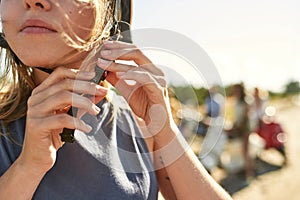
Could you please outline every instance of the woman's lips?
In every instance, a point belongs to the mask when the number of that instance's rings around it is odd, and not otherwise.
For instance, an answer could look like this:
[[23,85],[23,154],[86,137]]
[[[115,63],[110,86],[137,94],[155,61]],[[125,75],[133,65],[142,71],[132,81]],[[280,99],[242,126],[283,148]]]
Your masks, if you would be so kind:
[[57,32],[52,26],[45,22],[41,20],[37,19],[29,19],[24,22],[21,27],[20,32],[26,33],[39,34],[46,33],[50,33]]
[[42,33],[49,33],[53,32],[51,33],[55,32],[51,30],[43,27],[27,27],[21,30],[23,31],[21,32],[26,33],[37,33],[35,34]]

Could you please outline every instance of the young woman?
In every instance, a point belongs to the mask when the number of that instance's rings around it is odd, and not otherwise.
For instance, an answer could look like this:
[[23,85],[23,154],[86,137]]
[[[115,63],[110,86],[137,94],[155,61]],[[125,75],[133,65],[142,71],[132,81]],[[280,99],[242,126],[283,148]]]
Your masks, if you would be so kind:
[[[1,0],[1,18],[6,54],[1,54],[4,59],[1,63],[4,75],[1,79],[3,85],[1,92],[0,183],[0,199],[152,199],[157,199],[158,188],[166,199],[230,199],[229,195],[208,175],[191,150],[187,150],[181,141],[179,132],[171,116],[163,73],[137,48],[133,44],[108,40],[117,13],[119,2],[104,0]],[[95,77],[94,64],[109,72],[106,78],[125,98],[130,109],[111,98],[107,97],[108,89],[102,81],[100,85],[89,81]],[[66,129],[75,129],[75,143],[65,142],[61,134]],[[114,60],[134,61],[136,66],[114,62]],[[72,116],[67,113],[70,109],[77,111],[77,116]],[[134,80],[136,84],[128,84],[127,80]],[[98,53],[95,49],[101,49]],[[143,138],[147,138],[147,144]]]

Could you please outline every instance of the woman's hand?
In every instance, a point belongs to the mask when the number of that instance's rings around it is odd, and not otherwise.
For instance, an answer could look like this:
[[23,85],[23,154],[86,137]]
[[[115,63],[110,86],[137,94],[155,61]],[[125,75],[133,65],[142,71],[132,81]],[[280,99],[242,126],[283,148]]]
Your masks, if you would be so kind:
[[[188,149],[185,142],[184,144],[182,135],[177,135],[179,132],[172,118],[165,80],[163,72],[159,69],[137,48],[134,45],[121,42],[105,42],[101,55],[102,59],[97,62],[98,66],[110,72],[106,79],[117,88],[120,93],[125,97],[132,110],[136,115],[144,120],[149,137],[153,137],[154,141],[153,158],[154,167],[158,169],[156,172],[161,192],[163,193],[166,198],[175,199],[231,199],[213,179],[208,174],[195,155],[189,147]],[[118,63],[118,60],[125,61],[133,61],[136,65],[124,64]],[[135,83],[130,83],[125,80],[131,80]],[[177,172],[184,171],[184,174]],[[117,63],[112,61],[117,59]]]
[[94,96],[103,98],[107,94],[107,89],[87,81],[92,79],[95,74],[94,72],[81,71],[64,68],[57,68],[54,72],[37,87],[33,91],[31,96],[28,100],[28,109],[27,113],[25,137],[22,151],[19,160],[25,165],[35,169],[40,172],[47,172],[55,163],[57,150],[63,145],[59,134],[62,132],[63,128],[78,129],[86,133],[90,132],[92,128],[81,120],[71,116],[66,113],[68,108],[72,105],[89,113],[95,115],[99,113],[99,109],[90,99],[80,94],[88,94]]
[[[166,85],[166,81],[163,72],[152,63],[137,47],[132,44],[116,41],[105,41],[103,50],[101,52],[101,59],[98,60],[97,65],[110,72],[106,78],[111,84],[117,88],[120,93],[124,96],[134,113],[145,121],[148,130],[153,137],[158,133],[162,132],[165,128],[169,128],[172,120]],[[134,61],[133,65],[121,63],[120,61]],[[113,62],[113,60],[118,60],[117,62]]]

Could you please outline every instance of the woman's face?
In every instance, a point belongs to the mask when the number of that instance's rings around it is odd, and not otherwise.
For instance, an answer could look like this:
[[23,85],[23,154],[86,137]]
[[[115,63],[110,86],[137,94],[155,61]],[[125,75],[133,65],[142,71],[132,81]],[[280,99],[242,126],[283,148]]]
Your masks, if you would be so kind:
[[66,61],[64,58],[71,54],[76,52],[73,48],[66,44],[66,39],[63,38],[63,32],[75,39],[75,35],[82,39],[88,39],[94,24],[94,10],[88,3],[80,3],[76,0],[1,0],[1,10],[0,10],[3,29],[5,37],[11,48],[23,63],[29,66],[40,66],[52,68],[63,65],[67,67],[78,67],[84,53],[79,56],[74,57]]

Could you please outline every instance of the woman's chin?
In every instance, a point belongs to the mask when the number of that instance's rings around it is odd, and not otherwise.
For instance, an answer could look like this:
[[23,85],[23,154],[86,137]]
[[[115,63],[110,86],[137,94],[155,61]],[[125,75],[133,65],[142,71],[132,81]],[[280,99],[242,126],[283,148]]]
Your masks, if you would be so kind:
[[27,65],[25,66],[38,67],[44,67],[48,68],[48,67],[53,65],[55,63],[51,64],[50,64],[49,60],[45,61],[46,60],[22,60],[23,64]]

